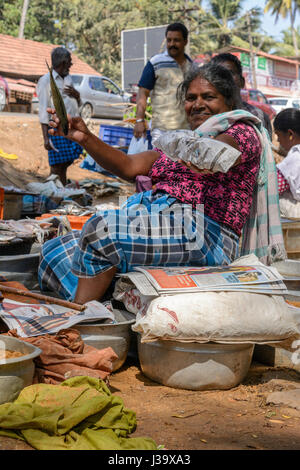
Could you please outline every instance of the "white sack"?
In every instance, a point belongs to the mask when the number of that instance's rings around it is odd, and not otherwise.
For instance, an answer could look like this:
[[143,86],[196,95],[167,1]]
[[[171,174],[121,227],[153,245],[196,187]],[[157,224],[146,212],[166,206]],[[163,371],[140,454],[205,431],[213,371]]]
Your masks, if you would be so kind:
[[300,219],[300,201],[295,200],[291,193],[290,192],[286,192],[279,198],[280,212],[281,217],[293,219]]
[[122,277],[117,280],[113,294],[113,298],[118,301],[123,303],[127,311],[136,315],[138,313],[142,315],[146,314],[146,313],[151,301],[155,297],[151,296],[146,296],[141,294],[138,289],[136,289],[132,282],[128,278]]
[[142,342],[153,341],[158,339],[194,342],[244,342],[267,343],[271,341],[280,341],[293,336],[297,337],[300,333],[288,306],[282,296],[273,296],[253,293],[233,292],[203,292],[199,293],[171,295],[158,297],[152,300],[145,315],[138,314],[136,322],[133,326],[133,330],[142,334]]

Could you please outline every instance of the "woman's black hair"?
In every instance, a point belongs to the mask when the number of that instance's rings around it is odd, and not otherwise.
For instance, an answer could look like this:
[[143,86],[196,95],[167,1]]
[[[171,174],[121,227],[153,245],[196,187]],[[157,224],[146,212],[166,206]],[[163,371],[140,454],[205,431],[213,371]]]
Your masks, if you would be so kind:
[[300,136],[300,110],[295,108],[286,108],[278,113],[275,118],[273,124],[275,130],[280,131],[286,133],[289,129],[293,131]]
[[231,71],[222,66],[210,62],[201,66],[193,64],[185,75],[183,81],[179,86],[177,92],[177,98],[181,103],[185,101],[186,95],[192,81],[199,77],[204,79],[214,86],[217,90],[225,99],[225,103],[233,109],[237,109],[242,108],[240,93],[239,89],[235,83]]

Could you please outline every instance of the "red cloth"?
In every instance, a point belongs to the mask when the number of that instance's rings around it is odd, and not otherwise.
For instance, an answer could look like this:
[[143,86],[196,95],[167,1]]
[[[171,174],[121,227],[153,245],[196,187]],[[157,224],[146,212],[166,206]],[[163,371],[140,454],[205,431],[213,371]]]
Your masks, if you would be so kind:
[[280,170],[277,167],[277,172],[278,190],[279,194],[281,194],[286,191],[290,189],[289,183],[287,181],[284,177]]
[[26,338],[20,337],[16,334],[16,330],[10,330],[7,335],[16,337],[21,340],[32,344],[42,350],[41,355],[34,360],[35,364],[35,373],[33,383],[38,383],[57,384],[69,378],[83,375],[97,378],[105,380],[112,371],[113,363],[118,357],[111,347],[100,350],[85,344],[82,339],[79,332],[75,329],[70,328],[61,330],[56,335],[43,335],[35,337]]

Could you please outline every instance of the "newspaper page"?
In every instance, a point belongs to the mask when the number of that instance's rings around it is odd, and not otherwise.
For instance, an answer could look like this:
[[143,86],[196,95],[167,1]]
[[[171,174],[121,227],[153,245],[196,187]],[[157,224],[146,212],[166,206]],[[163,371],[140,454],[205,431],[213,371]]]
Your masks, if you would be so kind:
[[139,272],[129,272],[125,274],[121,274],[120,277],[128,278],[132,282],[142,295],[149,296],[158,296],[158,292],[157,291],[153,286],[150,281],[143,273]]
[[259,292],[266,291],[269,293],[279,293],[286,292],[286,287],[281,276],[275,268],[264,266],[227,266],[205,267],[167,267],[163,268],[155,267],[136,267],[137,272],[142,272],[159,294],[166,293],[198,292],[202,291],[223,290],[237,290],[244,291],[250,288],[250,292]]
[[114,314],[99,302],[93,301],[85,303],[86,309],[80,312],[69,308],[51,304],[33,304],[23,303],[8,299],[4,299],[0,305],[0,317],[10,329],[16,329],[19,336],[24,337],[29,337],[55,333],[62,329],[69,328],[81,322],[88,321],[98,321],[109,320],[114,323]]

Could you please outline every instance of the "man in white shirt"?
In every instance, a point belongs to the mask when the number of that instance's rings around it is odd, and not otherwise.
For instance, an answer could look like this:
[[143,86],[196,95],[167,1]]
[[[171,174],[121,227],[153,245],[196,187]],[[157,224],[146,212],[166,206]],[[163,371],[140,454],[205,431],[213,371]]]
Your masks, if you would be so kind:
[[[48,153],[50,169],[50,173],[58,175],[62,183],[65,185],[67,181],[67,169],[82,151],[82,147],[76,143],[60,136],[51,136],[48,134],[49,124],[49,116],[46,109],[54,106],[51,97],[50,78],[50,74],[48,73],[39,79],[37,86],[37,94],[39,101],[39,119],[41,124],[44,141],[44,146]],[[74,87],[69,71],[72,65],[71,53],[65,47],[57,47],[51,52],[51,57],[53,73],[53,77],[61,94],[68,114],[72,117],[79,116],[79,107],[81,103],[80,94]]]

